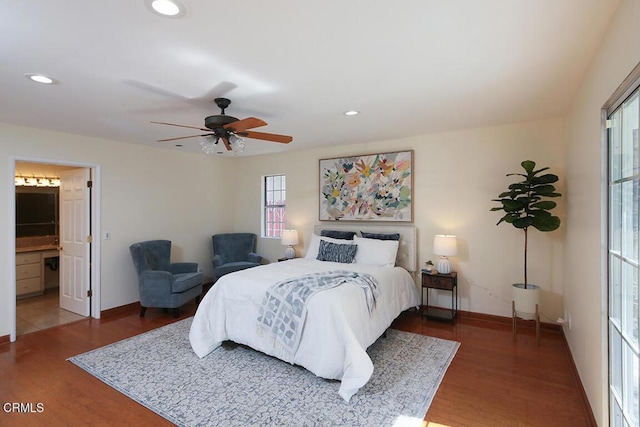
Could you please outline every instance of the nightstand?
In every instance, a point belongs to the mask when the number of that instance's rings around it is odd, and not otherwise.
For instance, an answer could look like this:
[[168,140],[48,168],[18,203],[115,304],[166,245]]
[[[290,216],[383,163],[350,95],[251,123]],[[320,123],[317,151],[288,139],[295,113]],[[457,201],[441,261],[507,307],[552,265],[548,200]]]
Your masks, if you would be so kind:
[[[446,274],[422,272],[422,288],[421,292],[422,300],[424,300],[424,288],[428,289],[427,290],[426,306],[421,314],[429,318],[454,321],[458,311],[457,296],[457,272]],[[451,292],[451,308],[429,307],[429,290],[431,289],[445,290]]]

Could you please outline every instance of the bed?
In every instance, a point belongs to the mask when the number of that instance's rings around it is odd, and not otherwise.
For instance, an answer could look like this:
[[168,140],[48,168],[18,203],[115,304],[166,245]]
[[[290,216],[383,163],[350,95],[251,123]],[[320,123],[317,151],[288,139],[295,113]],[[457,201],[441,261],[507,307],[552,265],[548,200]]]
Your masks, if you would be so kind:
[[[363,257],[368,251],[374,260],[360,258],[358,262],[348,263],[317,260],[314,252],[319,246],[328,247],[327,241],[343,246],[343,241],[319,236],[322,229],[347,229],[344,225],[317,225],[306,257],[261,266],[232,273],[221,277],[201,301],[191,326],[189,337],[194,352],[202,359],[228,340],[235,342],[303,367],[322,378],[340,380],[339,394],[346,402],[369,380],[375,368],[365,350],[378,339],[402,311],[420,305],[418,293],[412,274],[416,268],[415,244],[416,236],[415,228],[408,226],[349,226],[353,230],[377,233],[400,233],[400,238],[395,261],[382,266],[381,249],[389,246],[356,236]],[[346,284],[317,292],[307,301],[306,316],[298,344],[294,352],[283,354],[283,349],[270,335],[261,332],[257,319],[262,316],[263,298],[272,286],[300,276],[321,275],[338,271],[355,272],[354,275],[372,277],[377,281],[375,307],[371,311],[362,287]]]

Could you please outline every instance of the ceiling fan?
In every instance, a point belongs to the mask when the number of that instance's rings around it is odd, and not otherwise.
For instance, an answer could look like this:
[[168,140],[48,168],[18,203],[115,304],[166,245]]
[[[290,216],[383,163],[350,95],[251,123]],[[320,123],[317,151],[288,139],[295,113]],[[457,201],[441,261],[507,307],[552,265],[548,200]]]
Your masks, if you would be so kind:
[[241,138],[247,138],[256,139],[286,144],[294,140],[291,136],[269,133],[252,131],[251,129],[267,125],[267,123],[259,118],[251,117],[240,120],[234,117],[225,114],[225,110],[230,105],[231,101],[226,98],[215,98],[215,103],[221,110],[220,114],[206,117],[205,120],[204,128],[164,122],[157,122],[153,121],[150,123],[182,127],[192,129],[196,129],[207,133],[174,138],[170,138],[158,140],[158,142],[166,142],[196,137],[205,137],[205,141],[201,143],[203,150],[209,154],[213,153],[216,146],[219,142],[223,143],[225,148],[229,151],[239,148],[240,152],[244,146]]

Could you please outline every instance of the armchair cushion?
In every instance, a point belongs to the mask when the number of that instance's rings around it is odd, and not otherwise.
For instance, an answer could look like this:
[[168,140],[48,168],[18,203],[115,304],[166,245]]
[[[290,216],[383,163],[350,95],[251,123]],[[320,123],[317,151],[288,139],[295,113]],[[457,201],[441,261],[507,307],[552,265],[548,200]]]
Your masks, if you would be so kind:
[[196,273],[182,273],[174,274],[173,281],[171,288],[171,293],[180,293],[202,284],[203,278],[202,273],[194,272]]

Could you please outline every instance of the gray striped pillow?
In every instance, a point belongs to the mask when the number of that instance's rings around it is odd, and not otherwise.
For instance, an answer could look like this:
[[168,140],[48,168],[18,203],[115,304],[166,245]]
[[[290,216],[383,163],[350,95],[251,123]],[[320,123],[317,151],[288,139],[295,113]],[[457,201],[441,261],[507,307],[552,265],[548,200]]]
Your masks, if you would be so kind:
[[317,260],[344,263],[353,263],[357,249],[357,245],[351,244],[338,244],[321,240],[318,252]]

